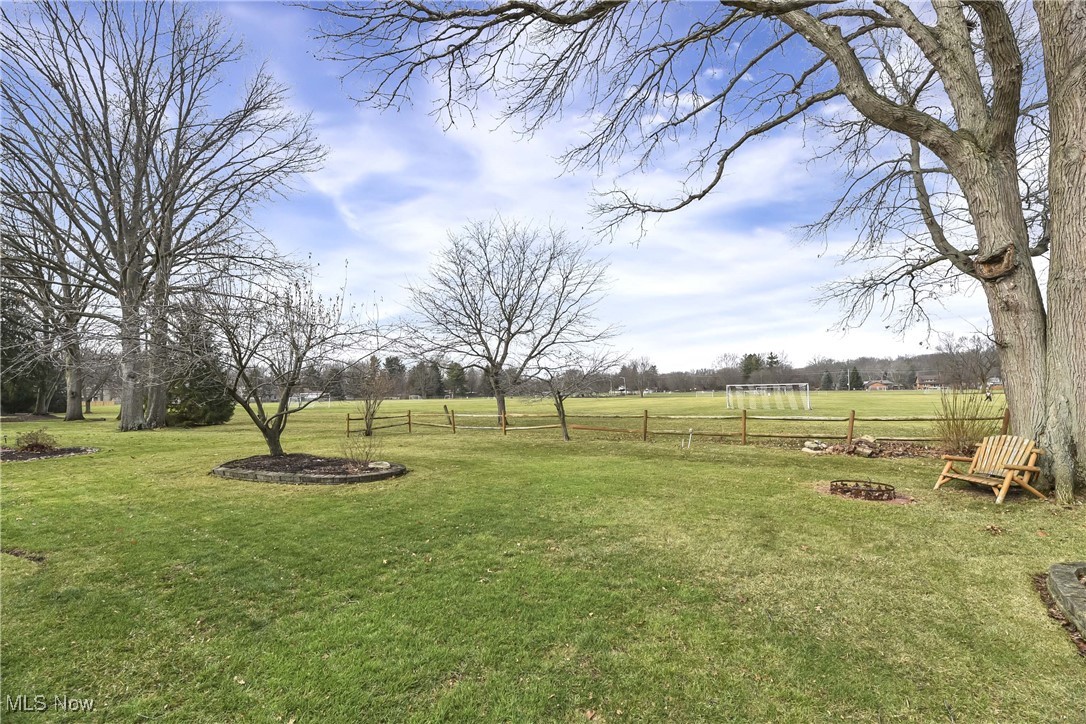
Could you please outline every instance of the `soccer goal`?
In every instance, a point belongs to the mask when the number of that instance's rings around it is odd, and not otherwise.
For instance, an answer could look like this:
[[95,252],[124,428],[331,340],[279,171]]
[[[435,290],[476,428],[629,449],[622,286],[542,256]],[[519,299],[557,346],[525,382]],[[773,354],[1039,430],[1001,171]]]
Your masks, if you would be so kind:
[[726,386],[727,408],[732,409],[755,409],[778,410],[789,409],[794,410],[811,408],[809,383],[775,383],[773,384],[730,384]]

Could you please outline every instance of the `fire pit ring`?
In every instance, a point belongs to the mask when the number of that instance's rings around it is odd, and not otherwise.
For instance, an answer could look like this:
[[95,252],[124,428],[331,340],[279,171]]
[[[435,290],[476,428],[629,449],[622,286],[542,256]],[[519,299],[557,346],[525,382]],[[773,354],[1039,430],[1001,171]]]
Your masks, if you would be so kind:
[[894,500],[896,495],[894,486],[867,480],[835,480],[830,482],[830,492],[841,496],[867,500],[882,501]]

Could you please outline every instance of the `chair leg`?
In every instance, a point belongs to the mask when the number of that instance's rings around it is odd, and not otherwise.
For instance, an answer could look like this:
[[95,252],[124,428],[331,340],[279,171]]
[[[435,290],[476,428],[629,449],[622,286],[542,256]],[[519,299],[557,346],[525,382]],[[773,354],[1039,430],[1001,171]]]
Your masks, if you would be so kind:
[[999,504],[1003,503],[1006,496],[1011,486],[1013,479],[1013,473],[1008,473],[1005,477],[1004,481],[998,489],[996,503]]
[[1045,495],[1034,488],[1027,482],[1028,478],[1026,480],[1022,480],[1018,481],[1019,485],[1031,493],[1035,496],[1043,500],[1047,500]]
[[946,474],[952,471],[953,462],[948,462],[938,479],[933,489],[938,490],[943,485],[953,479],[949,477]]

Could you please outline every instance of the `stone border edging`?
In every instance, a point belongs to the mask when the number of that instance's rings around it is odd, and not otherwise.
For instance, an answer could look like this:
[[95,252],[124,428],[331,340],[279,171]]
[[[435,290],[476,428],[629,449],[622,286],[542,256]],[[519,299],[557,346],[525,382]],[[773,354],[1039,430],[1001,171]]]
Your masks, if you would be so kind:
[[1086,636],[1086,586],[1078,578],[1080,572],[1086,571],[1086,561],[1056,564],[1049,568],[1048,589],[1056,603],[1066,617],[1078,630],[1081,635]]
[[241,468],[228,468],[220,466],[213,469],[211,474],[222,478],[257,482],[303,485],[327,485],[348,484],[378,481],[400,476],[407,472],[406,466],[396,463],[391,463],[389,469],[353,474],[284,473],[252,470]]

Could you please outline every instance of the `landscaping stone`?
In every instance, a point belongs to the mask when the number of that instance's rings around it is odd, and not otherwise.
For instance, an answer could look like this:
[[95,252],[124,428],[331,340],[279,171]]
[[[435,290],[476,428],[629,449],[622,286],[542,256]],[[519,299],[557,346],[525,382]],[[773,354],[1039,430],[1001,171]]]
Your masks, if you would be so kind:
[[1075,626],[1081,635],[1086,636],[1086,585],[1083,581],[1086,577],[1086,561],[1056,564],[1049,568],[1048,589],[1056,604],[1070,623]]
[[403,475],[408,471],[405,466],[395,463],[383,463],[379,465],[374,462],[366,472],[345,474],[276,472],[221,466],[217,467],[210,472],[216,476],[229,479],[282,484],[311,485],[331,485],[373,482]]

